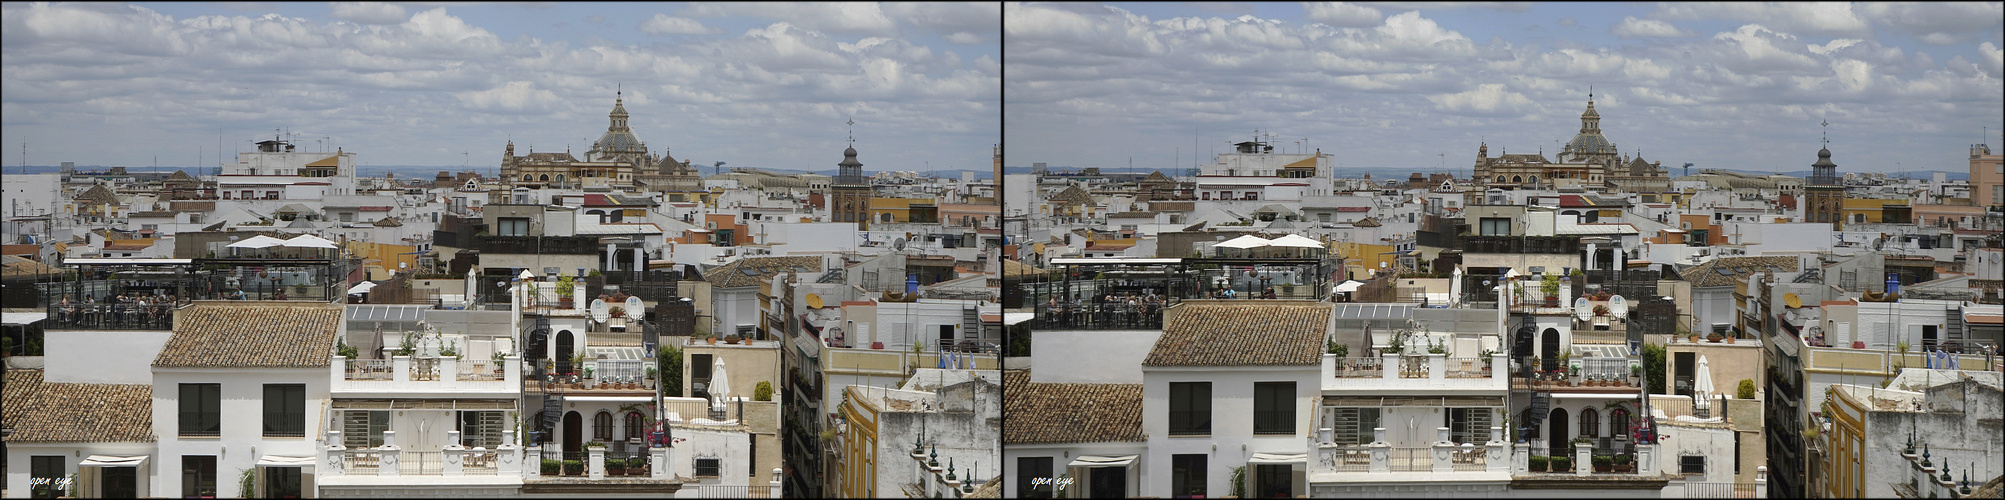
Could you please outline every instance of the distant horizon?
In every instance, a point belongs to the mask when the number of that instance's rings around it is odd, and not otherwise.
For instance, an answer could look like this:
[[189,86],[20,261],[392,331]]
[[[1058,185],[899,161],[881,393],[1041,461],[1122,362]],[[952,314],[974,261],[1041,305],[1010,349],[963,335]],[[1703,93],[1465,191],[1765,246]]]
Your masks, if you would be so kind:
[[[386,172],[403,174],[421,172],[434,175],[439,171],[454,173],[471,170],[486,176],[497,174],[500,167],[403,165],[369,165],[357,167],[357,177],[368,177]],[[73,166],[78,172],[105,171],[117,167],[125,167],[129,173],[146,172],[172,173],[177,170],[187,170],[192,175],[208,175],[194,170],[220,168],[216,166],[203,167],[179,165],[142,166],[124,165],[79,165]],[[737,167],[784,173],[826,173],[831,176],[838,169],[808,170],[774,167],[746,166],[727,165],[720,168],[726,172]],[[27,174],[60,173],[61,165],[29,165]],[[978,173],[977,178],[985,179],[991,177],[989,169],[930,169],[934,174],[969,171]],[[21,174],[22,166],[0,167],[0,175]],[[893,170],[864,168],[864,172],[897,172],[901,171],[930,172],[919,170]],[[698,174],[708,176],[712,167],[697,165]],[[491,169],[496,172],[484,172]]]

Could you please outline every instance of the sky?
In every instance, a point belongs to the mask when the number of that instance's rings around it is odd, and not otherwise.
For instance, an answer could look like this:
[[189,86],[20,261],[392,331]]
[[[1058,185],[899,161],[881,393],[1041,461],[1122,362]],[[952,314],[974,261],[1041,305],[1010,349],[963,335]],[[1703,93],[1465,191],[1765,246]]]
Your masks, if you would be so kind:
[[285,130],[303,150],[354,152],[366,175],[369,165],[497,166],[511,138],[518,153],[570,151],[580,157],[606,131],[617,91],[623,93],[632,131],[653,151],[707,166],[834,170],[852,132],[865,170],[989,170],[1000,135],[1001,4],[735,3],[699,4],[623,3],[40,3],[8,2],[1,6],[0,75],[0,165],[18,167],[24,140],[30,165],[146,166],[216,164],[218,147],[243,152]]
[[1364,3],[1005,4],[1004,163],[1124,169],[1132,162],[1136,172],[1194,166],[1261,132],[1282,152],[1322,150],[1343,167],[1399,167],[1467,173],[1485,142],[1491,156],[1543,152],[1548,159],[1578,133],[1591,87],[1603,134],[1624,153],[1663,163],[1676,176],[1680,166],[1778,172],[1809,170],[1825,132],[1840,172],[1967,171],[1969,145],[1982,142],[2003,150],[2005,10],[2000,3],[1849,4],[1845,3]]

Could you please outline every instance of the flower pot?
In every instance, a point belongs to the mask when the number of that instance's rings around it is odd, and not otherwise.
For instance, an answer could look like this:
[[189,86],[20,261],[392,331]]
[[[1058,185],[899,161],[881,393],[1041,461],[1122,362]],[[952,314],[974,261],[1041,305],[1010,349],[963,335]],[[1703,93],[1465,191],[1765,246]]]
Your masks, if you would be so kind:
[[709,345],[715,345],[717,341],[718,340],[714,337],[708,337],[706,339]]
[[1734,344],[1736,338],[1734,337],[1726,337],[1725,341],[1729,344]]
[[1555,296],[1546,296],[1544,299],[1544,307],[1558,307],[1558,298]]

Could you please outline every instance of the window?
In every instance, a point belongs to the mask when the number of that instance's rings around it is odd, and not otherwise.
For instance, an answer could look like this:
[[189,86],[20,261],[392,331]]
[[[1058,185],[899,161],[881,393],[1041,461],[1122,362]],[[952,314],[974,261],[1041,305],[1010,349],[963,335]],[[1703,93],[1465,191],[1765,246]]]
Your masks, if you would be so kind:
[[1507,236],[1511,234],[1511,219],[1507,218],[1481,218],[1479,223],[1480,225],[1480,234],[1486,236]]
[[1254,387],[1254,434],[1294,434],[1296,430],[1295,414],[1296,402],[1295,392],[1296,382],[1255,382]]
[[182,497],[188,497],[209,496],[214,497],[216,493],[216,456],[182,456]]
[[1292,466],[1287,464],[1254,464],[1255,473],[1258,489],[1257,496],[1263,498],[1293,498],[1292,483]]
[[66,457],[58,456],[31,456],[31,498],[55,498],[66,494],[67,484]]
[[300,467],[269,467],[264,469],[265,477],[263,482],[266,490],[264,498],[302,498],[302,472]]
[[389,411],[347,410],[342,413],[343,446],[350,448],[379,447],[383,445],[383,434],[387,429],[390,418]]
[[1706,474],[1706,457],[1702,455],[1686,455],[1680,457],[1680,472],[1684,474]]
[[1446,415],[1448,421],[1446,426],[1451,429],[1451,441],[1458,443],[1482,443],[1488,440],[1494,409],[1482,407],[1472,407],[1468,408],[1449,408]]
[[1736,431],[1734,434],[1734,449],[1735,461],[1734,474],[1739,475],[1743,467],[1739,465],[1743,463],[1742,458],[1741,433]]
[[279,191],[268,191],[264,194],[266,199],[280,199]]
[[505,413],[501,411],[460,411],[460,417],[458,421],[459,429],[462,433],[462,445],[466,447],[482,447],[493,450],[501,445],[501,433],[505,425]]
[[938,336],[939,343],[935,345],[943,349],[952,347],[956,339],[955,334],[955,325],[939,325]]
[[293,437],[304,436],[305,401],[305,386],[301,384],[264,384],[264,424],[263,435],[269,437],[276,436]]
[[146,231],[152,231],[158,229],[158,224],[141,224],[141,230]]
[[180,411],[179,420],[179,436],[220,436],[220,384],[179,384]]
[[638,439],[643,438],[646,427],[641,413],[634,411],[630,411],[626,414],[624,423],[626,428],[625,439]]
[[254,195],[254,191],[250,190],[241,190],[239,194],[239,198],[244,199],[253,199]]
[[1375,439],[1373,430],[1380,425],[1380,408],[1336,407],[1329,414],[1333,420],[1330,424],[1333,430],[1335,444],[1346,445],[1360,445],[1370,443]]
[[1603,436],[1599,432],[1599,414],[1594,408],[1584,408],[1580,414],[1580,424],[1578,436],[1583,437],[1595,438]]
[[496,228],[496,234],[502,236],[526,236],[530,234],[529,222],[529,218],[521,218],[505,217],[497,219]]
[[613,440],[613,418],[609,412],[602,410],[595,415],[594,420],[593,432],[594,440],[602,442]]
[[1626,410],[1618,408],[1610,411],[1610,421],[1611,435],[1619,439],[1624,438],[1629,435],[1629,415]]
[[720,470],[721,466],[720,459],[714,458],[699,458],[694,460],[695,466],[695,475],[700,478],[706,477],[715,478],[720,476]]
[[1034,479],[1051,479],[1053,457],[1018,457],[1016,484],[1017,498],[1052,498],[1054,493],[1052,483],[1048,481],[1034,481]]
[[1207,497],[1207,479],[1206,454],[1178,454],[1172,456],[1171,496],[1177,498],[1200,498]]
[[232,198],[231,192],[224,191],[219,194],[221,194],[221,198],[227,200]]
[[1319,222],[1332,222],[1332,214],[1325,212],[1317,214]]
[[342,222],[354,222],[355,214],[351,212],[344,212],[339,214],[339,220]]
[[1258,192],[1247,192],[1244,197],[1244,200],[1253,201],[1258,200]]
[[1171,382],[1170,387],[1170,400],[1169,433],[1173,435],[1202,435],[1210,433],[1211,382]]

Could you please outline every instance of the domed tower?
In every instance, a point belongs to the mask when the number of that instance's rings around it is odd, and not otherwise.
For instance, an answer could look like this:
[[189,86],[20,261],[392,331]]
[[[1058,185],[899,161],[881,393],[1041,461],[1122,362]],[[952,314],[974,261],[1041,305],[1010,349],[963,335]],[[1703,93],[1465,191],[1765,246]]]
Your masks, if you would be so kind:
[[[833,198],[829,205],[832,222],[856,222],[860,230],[867,230],[869,225],[869,212],[870,186],[862,173],[862,164],[858,159],[858,153],[854,146],[853,130],[849,140],[850,146],[843,151],[844,158],[838,165],[838,172],[831,187]],[[853,119],[847,122],[853,128]]]
[[1581,117],[1581,126],[1577,135],[1563,149],[1558,158],[1562,162],[1599,164],[1606,166],[1614,163],[1618,153],[1615,146],[1603,136],[1599,126],[1600,116],[1595,108],[1591,92],[1586,107]]
[[587,161],[618,161],[637,165],[644,161],[647,150],[644,144],[631,131],[628,124],[629,115],[623,106],[623,92],[616,92],[616,105],[609,114],[609,128],[587,153],[586,157]]
[[[1832,161],[1832,153],[1828,148],[1828,131],[1823,138],[1824,146],[1817,153],[1817,161],[1812,164],[1812,173],[1807,180],[1805,191],[1806,197],[1805,216],[1810,223],[1832,223],[1834,230],[1841,230],[1843,226],[1843,204],[1845,189],[1835,169],[1837,165]],[[1828,121],[1819,123],[1828,129]]]

